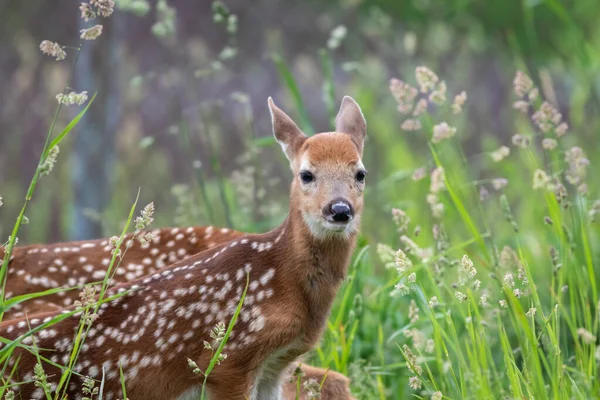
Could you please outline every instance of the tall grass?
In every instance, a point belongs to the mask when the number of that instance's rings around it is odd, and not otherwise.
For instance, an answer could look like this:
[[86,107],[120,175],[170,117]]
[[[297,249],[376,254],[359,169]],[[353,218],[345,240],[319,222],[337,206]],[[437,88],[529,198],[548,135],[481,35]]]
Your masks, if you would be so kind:
[[[46,400],[65,398],[68,385],[74,372],[73,368],[91,325],[95,315],[102,304],[120,297],[126,293],[121,293],[104,298],[115,270],[123,242],[137,204],[137,198],[130,212],[121,236],[111,241],[115,248],[104,279],[101,283],[99,296],[95,296],[95,290],[91,285],[84,288],[81,295],[82,300],[76,309],[57,315],[13,341],[0,338],[5,345],[0,349],[0,364],[2,364],[3,378],[0,387],[0,397],[12,398],[13,394],[9,389],[13,384],[17,386],[25,382],[10,382],[18,366],[19,360],[12,360],[13,351],[18,347],[22,347],[36,355],[38,362],[35,372],[36,385],[43,389]],[[23,205],[14,225],[9,241],[4,247],[4,256],[0,270],[0,322],[5,311],[21,302],[59,291],[54,289],[39,293],[26,294],[5,300],[7,289],[6,284],[10,260],[17,241],[17,235],[26,218],[25,214],[32,199],[39,180],[51,172],[57,160],[59,145],[76,126],[92,104],[96,96],[95,94],[88,102],[86,92],[78,94],[70,91],[73,74],[82,48],[86,41],[96,39],[98,25],[82,31],[79,46],[75,48],[75,56],[63,92],[57,96],[58,103],[35,171],[28,188]],[[77,314],[81,315],[79,324],[74,336],[73,345],[68,365],[62,366],[40,356],[34,338],[34,334]],[[73,118],[59,134],[54,134],[59,115],[63,105],[82,104],[87,101],[87,105]],[[55,387],[48,384],[46,375],[42,366],[42,360],[61,369],[61,374]],[[39,48],[43,51],[59,60],[67,57],[63,47],[55,43],[48,48],[44,41]],[[88,10],[94,10],[90,4],[83,3],[81,9],[83,19],[85,14],[84,7]],[[4,380],[4,372],[9,371],[11,362],[15,362],[8,380]],[[104,17],[108,17],[113,11],[107,8],[102,12]],[[144,218],[152,219],[153,206],[151,211]],[[25,344],[28,338],[33,345]],[[143,223],[136,227],[141,230]],[[95,384],[90,384],[90,391]]]
[[[478,179],[471,160],[465,157],[454,133],[436,139],[436,132],[444,118],[457,118],[446,110],[449,102],[440,102],[418,117],[425,140],[429,141],[433,163],[441,175],[431,174],[429,206],[424,200],[407,210],[394,212],[400,240],[378,247],[382,262],[392,268],[382,276],[376,260],[369,260],[359,281],[354,265],[348,282],[338,299],[327,334],[314,359],[320,364],[344,371],[364,357],[372,367],[361,368],[372,376],[371,393],[365,395],[360,387],[354,388],[366,398],[404,398],[412,394],[429,398],[534,398],[538,399],[597,398],[600,394],[596,377],[600,355],[596,340],[598,334],[597,281],[598,249],[593,247],[598,237],[598,227],[591,221],[600,203],[590,201],[597,188],[587,171],[588,160],[579,149],[572,150],[573,138],[563,137],[559,119],[545,134],[533,123],[521,131],[528,145],[517,137],[509,157],[494,164],[491,150],[487,156],[487,173],[507,176],[508,180]],[[543,106],[548,113],[554,112],[533,95],[523,119],[527,120]],[[357,318],[351,301],[355,295],[366,299]],[[433,221],[433,235],[423,234],[418,226]],[[428,184],[424,181],[406,182],[403,188]],[[575,162],[568,154],[574,151],[580,156]],[[365,255],[361,250],[356,259],[359,264]],[[503,174],[517,165],[511,177]],[[396,283],[396,290],[390,290],[390,282]],[[547,171],[540,183],[540,171]]]
[[[26,217],[25,214],[32,199],[39,180],[46,172],[46,174],[53,168],[58,152],[58,146],[73,129],[85,114],[95,98],[95,94],[89,101],[85,108],[54,138],[54,132],[58,116],[63,104],[59,102],[50,126],[39,161],[26,193],[24,202],[13,228],[7,244],[5,246],[5,252],[0,271],[0,280],[1,284],[0,297],[0,322],[4,313],[6,286],[6,281],[8,269],[8,265],[12,252],[17,241],[19,231]],[[68,79],[62,94],[66,95],[68,90],[74,68],[77,61],[77,56],[73,63],[71,74]],[[78,55],[82,45],[81,43],[76,55]],[[57,152],[54,155],[53,150]]]
[[[544,107],[535,86],[531,95],[526,113],[514,116],[522,130],[521,139],[514,137],[510,157],[496,163],[499,149],[491,149],[483,154],[466,157],[461,147],[460,134],[435,139],[436,119],[452,117],[449,101],[431,105],[417,120],[430,147],[430,159],[421,161],[442,171],[443,188],[433,202],[445,211],[433,217],[425,199],[419,205],[416,199],[398,221],[398,239],[379,247],[382,264],[394,267],[385,272],[366,246],[359,248],[345,285],[340,292],[323,340],[311,359],[317,364],[351,374],[354,392],[362,398],[404,398],[412,394],[420,398],[594,398],[600,395],[596,379],[600,352],[596,344],[598,332],[597,279],[598,249],[593,246],[598,237],[598,227],[593,222],[600,203],[593,200],[598,186],[586,176],[588,160],[583,153],[577,161],[581,180],[569,185],[568,149],[577,141],[563,136],[558,120],[548,132],[541,131],[532,115]],[[428,181],[407,182],[404,177],[403,190],[410,191],[407,186],[423,187]],[[546,171],[547,179],[536,187],[535,176],[540,171]],[[476,273],[470,280],[463,275],[471,266]],[[278,66],[285,83],[290,80],[285,70]],[[433,234],[421,233],[422,225],[431,227]],[[290,81],[290,92],[294,93],[296,84]],[[478,178],[482,171],[491,178]],[[408,215],[420,216],[413,223]],[[428,92],[440,89],[435,84]],[[378,195],[371,190],[366,197]]]

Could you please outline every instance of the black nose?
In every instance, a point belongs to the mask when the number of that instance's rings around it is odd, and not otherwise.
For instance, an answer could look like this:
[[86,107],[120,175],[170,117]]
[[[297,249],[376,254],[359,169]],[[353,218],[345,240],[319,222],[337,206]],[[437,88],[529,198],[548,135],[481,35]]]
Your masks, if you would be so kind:
[[343,200],[335,200],[330,203],[329,208],[329,215],[328,215],[330,219],[336,222],[348,222],[352,218],[353,214],[353,210],[351,206],[347,202]]

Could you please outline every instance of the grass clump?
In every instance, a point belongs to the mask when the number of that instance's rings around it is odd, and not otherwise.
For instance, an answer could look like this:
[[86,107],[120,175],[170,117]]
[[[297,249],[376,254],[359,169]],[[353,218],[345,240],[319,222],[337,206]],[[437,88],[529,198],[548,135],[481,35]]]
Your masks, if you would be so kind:
[[[317,353],[321,363],[344,370],[364,356],[372,365],[362,364],[362,371],[371,376],[371,382],[356,381],[355,391],[363,398],[404,398],[410,395],[434,399],[526,398],[531,399],[597,398],[600,393],[597,377],[600,349],[597,343],[598,324],[597,269],[598,250],[593,247],[598,235],[594,201],[589,200],[596,188],[588,175],[590,162],[582,148],[573,145],[562,115],[540,95],[531,78],[519,71],[514,79],[515,105],[523,132],[512,137],[512,148],[504,145],[487,153],[489,157],[465,156],[457,137],[461,134],[449,121],[459,119],[467,97],[462,91],[452,103],[446,101],[446,84],[426,67],[416,69],[417,87],[394,79],[390,88],[403,118],[402,128],[424,134],[431,153],[426,166],[415,170],[410,185],[427,186],[425,199],[406,208],[390,211],[397,230],[394,241],[376,247],[388,281],[378,286],[379,278],[372,278],[377,260],[357,260],[337,310],[354,319],[353,323],[331,323],[326,338]],[[353,294],[367,297],[359,313],[346,311]],[[517,164],[521,172],[507,179],[505,174]],[[337,362],[344,353],[351,353],[341,365]]]

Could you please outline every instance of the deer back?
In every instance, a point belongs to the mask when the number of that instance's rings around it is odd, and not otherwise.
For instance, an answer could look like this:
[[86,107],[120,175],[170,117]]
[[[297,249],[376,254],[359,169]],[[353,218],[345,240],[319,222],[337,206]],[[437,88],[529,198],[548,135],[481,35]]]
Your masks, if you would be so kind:
[[[8,272],[6,297],[39,292],[56,288],[70,288],[104,280],[113,251],[107,238],[88,241],[81,241],[51,244],[39,244],[16,247],[12,254]],[[206,227],[201,226],[185,228],[163,228],[152,231],[153,239],[145,243],[133,238],[133,234],[126,235],[124,243],[129,243],[129,247],[122,251],[123,257],[119,258],[112,281],[113,284],[130,281],[155,272],[159,269],[222,243],[244,235],[244,233],[224,228]],[[8,310],[3,319],[12,319],[33,312],[54,311],[70,305],[78,298],[79,290],[71,290],[45,296],[41,299],[24,302]],[[0,247],[0,252],[3,256],[4,249]],[[136,237],[144,237],[141,232]]]

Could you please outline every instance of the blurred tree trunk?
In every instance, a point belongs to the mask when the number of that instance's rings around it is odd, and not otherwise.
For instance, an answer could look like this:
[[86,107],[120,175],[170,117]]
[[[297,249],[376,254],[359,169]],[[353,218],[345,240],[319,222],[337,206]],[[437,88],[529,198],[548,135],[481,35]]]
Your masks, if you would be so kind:
[[[120,94],[118,76],[114,71],[119,71],[122,54],[121,44],[122,32],[122,19],[119,13],[115,13],[109,18],[101,21],[104,25],[104,33],[95,41],[86,43],[80,55],[75,74],[75,91],[88,90],[90,97],[94,92],[98,93],[96,100],[79,124],[78,132],[75,138],[72,167],[72,181],[74,193],[73,217],[70,234],[71,240],[83,240],[102,237],[102,213],[110,200],[113,170],[115,162],[115,134],[120,121]],[[79,29],[87,28],[87,24],[80,19]]]

